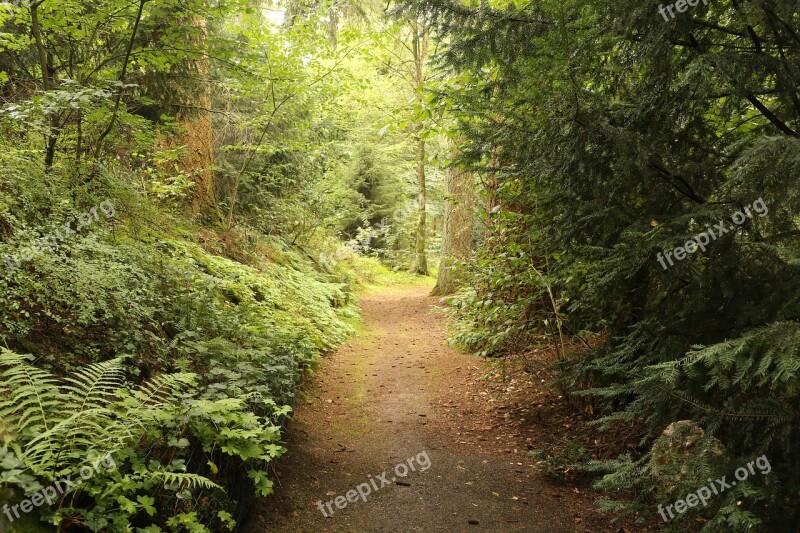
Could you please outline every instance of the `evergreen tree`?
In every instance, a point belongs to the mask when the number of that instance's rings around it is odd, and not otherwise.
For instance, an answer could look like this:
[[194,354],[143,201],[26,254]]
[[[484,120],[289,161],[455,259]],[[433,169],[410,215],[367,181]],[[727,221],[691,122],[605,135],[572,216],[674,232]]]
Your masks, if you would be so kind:
[[[523,214],[514,225],[500,225],[500,252],[528,260],[531,270],[553,273],[554,302],[568,302],[563,309],[571,331],[592,330],[602,342],[588,356],[575,361],[563,376],[562,385],[595,397],[611,410],[606,420],[642,423],[653,438],[674,420],[693,419],[726,447],[727,467],[740,465],[743,458],[768,455],[780,483],[752,482],[749,491],[715,501],[715,527],[743,528],[753,513],[776,528],[797,526],[800,423],[792,406],[800,380],[800,345],[792,340],[800,325],[798,301],[798,200],[800,109],[800,22],[797,2],[704,2],[665,21],[656,6],[630,1],[482,2],[479,7],[445,0],[425,0],[404,5],[406,12],[428,14],[451,43],[446,52],[448,64],[471,78],[459,96],[466,115],[482,118],[464,126],[470,140],[463,159],[485,177],[497,180],[497,194],[504,211]],[[514,273],[509,264],[475,278],[490,284]],[[688,241],[719,227],[701,250]],[[677,365],[689,353],[696,354],[689,364]],[[531,276],[531,292],[538,293],[537,278]],[[523,289],[514,297],[523,302],[528,296]]]

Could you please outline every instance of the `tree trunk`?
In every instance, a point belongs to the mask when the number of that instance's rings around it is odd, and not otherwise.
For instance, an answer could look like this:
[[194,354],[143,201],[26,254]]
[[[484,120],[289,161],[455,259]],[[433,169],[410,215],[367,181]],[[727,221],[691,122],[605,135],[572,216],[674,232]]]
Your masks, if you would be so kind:
[[[194,213],[205,215],[214,215],[220,219],[216,196],[216,186],[213,165],[214,161],[212,120],[211,113],[212,104],[211,87],[210,83],[204,83],[195,95],[196,101],[190,103],[196,108],[196,112],[186,115],[179,113],[178,120],[186,131],[183,141],[187,147],[188,153],[181,163],[182,171],[193,174],[196,187],[192,205]],[[210,70],[209,60],[205,58],[196,60],[194,65],[199,78],[208,78]],[[195,19],[195,25],[202,29],[202,36],[198,44],[201,49],[207,34],[206,21],[201,19]]]
[[335,2],[330,8],[328,12],[329,21],[328,26],[329,41],[332,49],[335,51],[338,45],[339,23],[339,7]]
[[[185,133],[179,142],[187,147],[187,155],[181,159],[180,164],[182,171],[194,175],[195,191],[192,204],[192,209],[195,214],[215,215],[216,220],[220,218],[217,208],[215,178],[213,171],[214,154],[213,149],[212,124],[210,113],[205,111],[201,111],[196,114],[189,116],[179,114],[178,121],[185,129]],[[203,95],[197,103],[204,107],[210,105],[210,97]]]
[[46,49],[42,35],[38,9],[44,0],[39,0],[30,4],[31,30],[34,41],[37,51],[41,73],[44,91],[51,91],[51,75],[48,64]]
[[473,210],[475,202],[474,186],[472,175],[457,168],[451,168],[445,179],[445,193],[444,216],[442,239],[442,251],[437,283],[432,292],[432,296],[443,296],[455,293],[461,281],[462,269],[459,263],[469,260],[472,254],[473,246],[474,217]]
[[[42,34],[38,10],[43,0],[30,3],[31,31],[36,48],[41,72],[43,89],[46,93],[53,89],[52,81],[52,71],[50,67],[52,62],[48,57],[48,52],[46,48]],[[58,112],[48,119],[49,130],[45,140],[45,166],[48,170],[53,166],[55,158],[57,144],[59,136],[58,127]]]
[[426,184],[425,164],[426,148],[424,140],[419,139],[417,148],[418,154],[417,169],[418,189],[419,215],[418,226],[416,236],[416,262],[414,272],[421,275],[428,275],[428,270],[426,252]]
[[[421,122],[418,126],[417,140],[417,172],[418,186],[419,218],[416,236],[416,261],[414,272],[421,275],[428,275],[426,252],[426,176],[425,172],[426,156],[426,147],[424,138],[421,131],[424,127]],[[420,21],[414,19],[412,23],[413,35],[412,50],[414,62],[414,76],[415,90],[420,103],[420,108],[425,107],[421,96],[425,81],[424,72],[424,64],[428,50],[428,41],[427,28],[423,25],[422,32],[419,27]]]
[[[177,162],[180,172],[192,176],[195,185],[194,194],[191,200],[191,207],[194,214],[203,218],[205,222],[223,220],[218,208],[215,176],[213,168],[214,160],[212,119],[211,114],[212,102],[211,87],[209,83],[203,83],[190,91],[183,90],[175,91],[183,96],[185,107],[178,111],[176,118],[182,129],[181,133],[159,140],[158,147],[164,149],[170,149],[181,146],[185,146],[185,151]],[[189,60],[190,71],[199,79],[207,79],[210,71],[210,63],[206,57]],[[201,30],[200,36],[191,38],[192,47],[203,51],[207,31],[205,19],[195,18],[190,23]]]

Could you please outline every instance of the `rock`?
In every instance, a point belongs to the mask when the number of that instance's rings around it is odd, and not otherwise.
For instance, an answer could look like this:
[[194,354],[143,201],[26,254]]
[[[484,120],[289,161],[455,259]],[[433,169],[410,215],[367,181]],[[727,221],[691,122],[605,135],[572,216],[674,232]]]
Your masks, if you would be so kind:
[[653,445],[650,464],[652,475],[659,484],[661,493],[670,493],[682,487],[695,487],[705,484],[706,480],[702,473],[704,469],[709,468],[720,462],[725,453],[724,445],[716,438],[706,436],[703,428],[690,419],[670,423]]

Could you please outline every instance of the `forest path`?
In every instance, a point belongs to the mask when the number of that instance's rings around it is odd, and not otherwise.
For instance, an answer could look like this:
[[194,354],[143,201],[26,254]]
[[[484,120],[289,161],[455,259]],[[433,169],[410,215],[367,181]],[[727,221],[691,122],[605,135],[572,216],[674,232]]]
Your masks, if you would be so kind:
[[[325,360],[301,388],[295,416],[286,433],[289,454],[279,461],[274,495],[257,503],[245,532],[396,532],[527,531],[531,532],[614,531],[589,511],[586,496],[569,487],[553,484],[534,472],[525,445],[513,450],[498,448],[492,429],[476,427],[488,399],[485,392],[476,391],[485,372],[485,360],[452,350],[447,344],[443,313],[437,299],[429,297],[430,286],[402,286],[378,289],[361,297],[364,326],[347,344]],[[357,486],[372,493],[340,510],[334,498],[341,495],[340,506]],[[411,461],[416,470],[401,478],[404,468],[395,466]]]

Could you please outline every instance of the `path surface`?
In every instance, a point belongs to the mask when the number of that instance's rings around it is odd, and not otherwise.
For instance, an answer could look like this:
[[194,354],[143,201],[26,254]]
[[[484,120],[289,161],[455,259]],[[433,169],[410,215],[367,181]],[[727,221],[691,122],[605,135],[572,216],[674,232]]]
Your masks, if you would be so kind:
[[[275,495],[258,503],[244,532],[459,532],[463,531],[532,532],[615,531],[593,518],[584,494],[565,486],[555,486],[533,471],[526,449],[494,449],[492,432],[485,428],[480,437],[471,430],[471,414],[479,412],[482,395],[474,390],[484,370],[485,361],[448,348],[443,313],[436,300],[427,296],[430,288],[405,286],[379,290],[361,298],[365,327],[346,345],[325,360],[301,389],[295,418],[287,432],[289,454],[279,462]],[[366,502],[350,503],[341,511],[334,500],[361,484],[364,492],[371,479],[376,481]],[[413,458],[416,469],[403,478],[396,475],[395,466]],[[331,501],[332,516],[325,518],[317,503]],[[381,488],[383,472],[385,481],[398,480]]]

